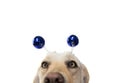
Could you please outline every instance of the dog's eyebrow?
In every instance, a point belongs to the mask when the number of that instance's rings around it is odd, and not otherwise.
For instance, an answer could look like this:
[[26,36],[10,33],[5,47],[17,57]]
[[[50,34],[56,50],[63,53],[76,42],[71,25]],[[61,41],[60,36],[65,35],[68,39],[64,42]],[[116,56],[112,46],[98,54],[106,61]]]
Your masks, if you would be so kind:
[[77,63],[76,64],[78,63],[74,60],[68,60],[64,62],[67,63],[72,61]]
[[50,61],[46,60],[44,60],[40,63],[43,64],[41,63],[46,62],[50,64]]

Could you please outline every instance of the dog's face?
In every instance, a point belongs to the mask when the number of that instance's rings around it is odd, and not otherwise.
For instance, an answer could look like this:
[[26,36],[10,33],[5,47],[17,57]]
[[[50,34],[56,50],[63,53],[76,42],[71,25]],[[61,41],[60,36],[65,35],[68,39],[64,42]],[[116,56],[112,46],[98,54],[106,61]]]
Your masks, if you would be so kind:
[[72,53],[68,52],[61,54],[59,54],[55,52],[51,53],[50,52],[42,62],[41,65],[38,70],[37,74],[35,78],[34,83],[88,83],[89,79],[89,75],[87,70],[85,66],[81,63],[80,62]]

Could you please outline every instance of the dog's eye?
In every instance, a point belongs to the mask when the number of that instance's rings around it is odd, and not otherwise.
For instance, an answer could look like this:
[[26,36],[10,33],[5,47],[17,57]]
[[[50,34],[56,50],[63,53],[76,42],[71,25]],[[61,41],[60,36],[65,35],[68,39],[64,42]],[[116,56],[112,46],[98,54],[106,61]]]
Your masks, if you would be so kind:
[[44,61],[43,63],[42,61],[41,67],[44,68],[48,68],[49,64],[48,62]]
[[67,67],[70,68],[76,68],[77,67],[77,63],[74,61],[68,61],[67,63]]

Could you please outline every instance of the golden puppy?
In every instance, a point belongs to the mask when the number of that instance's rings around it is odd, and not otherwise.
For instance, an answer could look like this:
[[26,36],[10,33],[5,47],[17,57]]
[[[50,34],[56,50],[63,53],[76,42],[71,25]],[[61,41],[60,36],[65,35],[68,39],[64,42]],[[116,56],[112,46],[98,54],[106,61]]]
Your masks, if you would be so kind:
[[46,57],[42,62],[40,67],[39,68],[36,76],[33,83],[88,83],[89,81],[89,75],[87,70],[85,66],[70,52],[66,52],[61,54],[54,52],[52,53],[48,53]]

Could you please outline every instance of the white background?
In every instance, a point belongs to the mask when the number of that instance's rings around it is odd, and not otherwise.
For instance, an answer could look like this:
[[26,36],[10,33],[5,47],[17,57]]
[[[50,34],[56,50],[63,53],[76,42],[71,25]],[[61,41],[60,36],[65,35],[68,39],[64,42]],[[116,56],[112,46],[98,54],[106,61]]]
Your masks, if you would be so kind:
[[70,51],[70,47],[67,45],[66,40],[69,35],[74,34],[78,36],[80,41],[79,46],[75,47],[73,52],[80,60],[82,62],[86,65],[89,71],[90,75],[90,83],[120,83],[120,0],[82,0],[77,1],[67,0],[69,1],[63,0],[43,0],[45,1],[37,0],[0,0],[0,83],[32,83],[34,77],[37,71],[38,66],[39,66],[41,61],[47,52],[43,49],[39,50],[34,48],[32,44],[33,39],[36,35],[40,35],[44,37],[46,41],[45,47],[50,51],[55,51],[59,52]]

